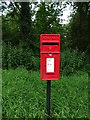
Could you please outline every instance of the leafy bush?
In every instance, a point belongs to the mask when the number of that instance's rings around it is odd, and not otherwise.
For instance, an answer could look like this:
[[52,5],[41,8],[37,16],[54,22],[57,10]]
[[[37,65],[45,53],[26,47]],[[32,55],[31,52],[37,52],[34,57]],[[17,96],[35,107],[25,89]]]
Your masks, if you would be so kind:
[[61,70],[62,74],[68,75],[74,72],[74,71],[83,67],[85,60],[85,53],[83,52],[84,53],[79,53],[77,49],[75,50],[67,49],[61,52]]
[[14,69],[18,67],[19,66],[24,66],[28,69],[30,70],[30,69],[34,70],[38,70],[39,68],[39,58],[32,54],[32,51],[30,50],[25,49],[17,47],[13,47],[9,44],[7,44],[3,43],[2,55],[3,69],[9,69],[13,68]]
[[[27,68],[25,69],[32,70],[39,70],[39,60],[40,60],[39,56],[35,56],[35,53],[34,55],[32,50],[30,50],[18,47],[13,47],[9,44],[5,44],[4,42],[3,47],[3,61],[2,59],[3,65],[3,69],[9,69],[13,68],[14,69],[18,67],[19,66],[24,66]],[[77,49],[75,50],[67,49],[63,51],[61,51],[61,73],[64,75],[68,75],[72,73],[76,70],[82,68],[85,63],[84,64],[85,60],[85,53],[83,52],[84,53],[79,53]]]

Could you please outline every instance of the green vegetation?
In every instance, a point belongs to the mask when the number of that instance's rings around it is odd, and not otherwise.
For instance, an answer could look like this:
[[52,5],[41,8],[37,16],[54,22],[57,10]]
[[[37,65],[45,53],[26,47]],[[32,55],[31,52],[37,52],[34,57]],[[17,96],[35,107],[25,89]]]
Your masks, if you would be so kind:
[[2,103],[1,105],[2,97],[2,70],[0,68],[0,120],[2,117]]
[[[45,110],[46,106],[46,81],[40,81],[39,76],[39,72],[33,71],[28,71],[24,68],[18,68],[14,70],[3,70],[3,112],[3,118],[45,118],[46,116]],[[88,114],[88,77],[87,73],[78,71],[79,72],[75,72],[72,76],[69,77],[65,76],[61,76],[61,80],[59,81],[52,81],[51,88],[51,116],[54,118],[87,118]]]
[[[3,65],[3,69],[14,69],[21,65],[25,66],[26,69],[31,70],[34,68],[34,70],[38,70],[39,68],[39,47],[40,41],[39,43],[40,34],[60,34],[61,36],[61,52],[63,59],[61,58],[64,62],[60,63],[64,65],[61,66],[62,71],[64,69],[65,73],[63,74],[66,74],[66,68],[67,68],[71,69],[70,73],[71,72],[78,69],[83,66],[84,68],[86,64],[89,64],[90,58],[90,14],[88,10],[89,8],[89,3],[87,2],[75,2],[71,4],[71,2],[43,2],[39,3],[33,2],[34,3],[24,2],[10,2],[8,5],[7,2],[3,2],[2,5],[2,10],[3,14],[7,10],[6,15],[2,15],[2,22],[3,42],[2,40],[3,50],[2,52],[3,56],[3,61],[2,59]],[[63,25],[62,23],[61,25],[61,19],[60,19],[67,5],[73,6],[73,11],[71,15],[71,18],[68,24]]]
[[[3,47],[3,55],[2,53],[3,57],[2,61],[3,63],[3,69],[7,68],[8,69],[15,69],[19,66],[23,66],[28,70],[37,70],[41,69],[39,67],[40,62],[39,64],[39,54],[38,56],[34,56],[34,55],[32,51],[28,52],[27,48],[26,50],[24,50],[21,48],[17,48],[10,46],[12,45],[7,46],[7,47],[6,49],[6,44],[4,44]],[[60,57],[61,55],[61,71],[63,75],[69,75],[73,73],[74,71],[79,69],[84,68],[85,65],[84,65],[86,62],[85,56],[85,52],[80,52],[76,49],[77,50],[68,49],[68,48],[62,51],[61,52]]]
[[[61,42],[60,46],[61,50],[60,56],[61,64],[60,68],[61,74],[61,81],[52,81],[51,107],[51,116],[54,118],[87,118],[88,114],[88,87],[87,89],[88,83],[88,76],[90,76],[90,62],[89,64],[90,58],[90,14],[89,7],[90,7],[88,2],[40,2],[42,3],[34,2],[1,2],[2,8],[1,7],[2,12],[2,34],[3,32],[2,39],[3,37],[2,44],[2,64],[3,80],[2,84],[3,92],[2,90],[3,98],[3,118],[45,118],[46,116],[45,110],[46,100],[46,81],[39,81],[39,72],[40,66],[39,68],[40,62],[39,64],[40,56],[40,34],[61,34]],[[71,18],[68,24],[61,24],[61,17],[63,14],[63,12],[68,5],[73,8],[73,13],[68,17],[72,17]],[[80,71],[83,70],[84,72]],[[1,92],[0,97],[1,99]],[[0,83],[1,86],[1,80]]]

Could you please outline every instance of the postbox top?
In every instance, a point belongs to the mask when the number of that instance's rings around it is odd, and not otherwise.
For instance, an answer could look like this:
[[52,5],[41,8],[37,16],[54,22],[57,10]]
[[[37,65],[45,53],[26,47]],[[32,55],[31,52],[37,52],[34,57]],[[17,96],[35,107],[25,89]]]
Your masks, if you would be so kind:
[[40,53],[60,53],[60,35],[58,34],[41,34],[40,37]]
[[60,42],[60,34],[42,34],[40,35],[41,41],[42,42]]

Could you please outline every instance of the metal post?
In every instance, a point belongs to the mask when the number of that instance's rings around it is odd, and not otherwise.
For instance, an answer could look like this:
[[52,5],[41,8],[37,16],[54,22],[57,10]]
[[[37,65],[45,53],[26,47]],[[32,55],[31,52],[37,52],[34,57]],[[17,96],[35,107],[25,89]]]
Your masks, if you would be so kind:
[[51,88],[51,80],[47,80],[47,101],[46,105],[47,115],[47,120],[50,120],[50,100]]

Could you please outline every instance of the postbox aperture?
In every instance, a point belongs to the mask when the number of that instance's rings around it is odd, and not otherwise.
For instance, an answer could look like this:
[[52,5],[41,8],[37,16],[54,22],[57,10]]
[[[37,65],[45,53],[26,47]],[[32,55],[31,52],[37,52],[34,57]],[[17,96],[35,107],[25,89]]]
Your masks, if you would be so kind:
[[41,34],[40,37],[40,79],[43,80],[59,80],[60,78],[60,35],[58,34]]

